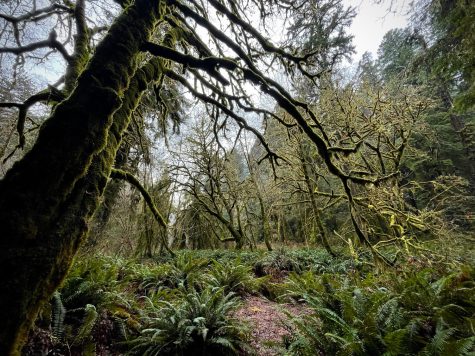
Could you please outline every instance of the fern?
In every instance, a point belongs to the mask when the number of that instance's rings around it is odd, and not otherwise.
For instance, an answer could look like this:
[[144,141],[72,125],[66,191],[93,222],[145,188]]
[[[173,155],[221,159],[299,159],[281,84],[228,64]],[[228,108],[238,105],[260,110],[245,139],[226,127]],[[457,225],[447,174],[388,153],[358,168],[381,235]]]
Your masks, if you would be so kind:
[[243,327],[228,315],[238,306],[238,301],[233,294],[225,294],[223,288],[208,288],[200,292],[194,290],[186,294],[180,303],[161,302],[156,305],[148,298],[147,301],[150,315],[144,318],[145,327],[137,338],[127,343],[131,348],[130,353],[140,355],[170,355],[181,354],[192,355],[205,354],[210,355],[237,354],[238,350],[245,348],[245,333]]
[[442,355],[447,354],[443,351],[445,351],[448,345],[451,338],[457,330],[454,328],[448,328],[443,320],[439,320],[436,326],[435,334],[430,340],[429,342],[421,352],[422,355]]
[[321,281],[321,277],[317,275],[310,271],[308,271],[301,274],[298,274],[294,272],[290,273],[284,285],[285,292],[281,297],[281,299],[289,299],[295,301],[301,300],[304,295],[314,295],[321,294],[325,291]]
[[76,340],[78,342],[80,342],[91,337],[91,332],[98,318],[98,314],[94,305],[87,304],[84,309],[84,318],[80,327],[77,333]]
[[256,278],[253,275],[251,266],[242,265],[239,259],[231,262],[221,263],[214,260],[208,273],[204,278],[209,285],[213,287],[223,288],[225,293],[236,293],[241,295],[247,293],[252,293],[257,291],[262,283],[268,279],[266,277]]
[[64,334],[64,322],[66,313],[66,309],[63,304],[60,293],[57,290],[53,295],[51,303],[52,307],[52,331],[54,336],[61,339]]
[[475,352],[475,336],[470,336],[472,337],[469,337],[453,341],[452,342],[447,344],[446,349],[446,350],[450,350],[451,353],[455,355],[473,355]]
[[404,329],[400,329],[387,333],[384,337],[384,342],[386,350],[385,351],[385,355],[390,356],[404,355],[409,353],[409,344],[410,346],[409,337],[409,332],[405,327]]
[[390,331],[389,332],[397,330],[402,327],[405,320],[405,312],[400,306],[398,301],[398,297],[392,297],[387,300],[381,304],[378,308],[377,312],[377,319],[379,329]]
[[157,268],[153,269],[151,273],[144,278],[140,285],[140,287],[146,291],[146,293],[151,292],[153,293],[157,291],[161,288],[167,288],[172,289],[182,287],[189,288],[199,285],[199,280],[200,272],[206,268],[208,264],[208,261],[198,258],[194,258],[190,253],[180,253],[168,264],[162,265]]

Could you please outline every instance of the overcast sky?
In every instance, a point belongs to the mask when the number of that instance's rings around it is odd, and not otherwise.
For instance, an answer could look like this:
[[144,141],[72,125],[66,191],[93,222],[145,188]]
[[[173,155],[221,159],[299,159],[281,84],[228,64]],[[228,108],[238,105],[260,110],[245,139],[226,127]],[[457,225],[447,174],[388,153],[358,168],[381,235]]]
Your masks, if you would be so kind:
[[[375,56],[380,43],[385,33],[392,28],[402,28],[406,26],[407,22],[403,13],[407,12],[407,7],[410,0],[381,0],[382,4],[376,4],[376,0],[342,0],[348,6],[356,7],[357,14],[349,31],[354,36],[353,43],[356,48],[356,53],[353,57],[353,63],[358,63],[363,53],[370,50]],[[38,74],[42,80],[47,80],[51,83],[56,81],[58,76],[57,69],[46,68],[46,74],[43,66]],[[389,7],[392,1],[392,12],[389,11]]]
[[407,12],[408,0],[393,0],[391,12],[389,10],[390,0],[382,1],[382,4],[375,4],[375,0],[343,0],[346,4],[356,8],[357,14],[349,31],[354,37],[353,41],[357,52],[354,57],[354,62],[358,62],[364,52],[369,51],[375,55],[385,33],[392,28],[401,28],[406,27],[407,21],[403,13]]

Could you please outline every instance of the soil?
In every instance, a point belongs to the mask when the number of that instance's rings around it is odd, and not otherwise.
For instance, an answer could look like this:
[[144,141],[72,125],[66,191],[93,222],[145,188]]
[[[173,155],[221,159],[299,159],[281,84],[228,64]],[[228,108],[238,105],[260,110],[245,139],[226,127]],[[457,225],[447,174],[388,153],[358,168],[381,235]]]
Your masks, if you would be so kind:
[[292,329],[287,317],[283,311],[285,310],[293,315],[300,315],[306,311],[303,306],[288,304],[279,304],[258,296],[246,296],[243,305],[235,314],[235,318],[248,322],[251,328],[251,337],[250,344],[258,356],[273,356],[280,355],[285,352],[285,340],[292,339]]

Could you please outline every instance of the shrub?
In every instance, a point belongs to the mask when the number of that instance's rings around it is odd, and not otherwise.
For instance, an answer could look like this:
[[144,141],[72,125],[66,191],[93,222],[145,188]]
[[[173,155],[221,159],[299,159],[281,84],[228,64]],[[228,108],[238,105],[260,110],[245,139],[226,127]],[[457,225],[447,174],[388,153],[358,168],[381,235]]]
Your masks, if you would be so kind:
[[[289,286],[290,291],[301,296],[313,312],[298,318],[290,316],[299,335],[289,345],[289,352],[293,355],[314,355],[316,351],[323,354],[351,354],[356,355],[379,354],[393,355],[414,354],[441,355],[466,355],[475,353],[475,337],[473,333],[473,324],[475,320],[475,274],[473,268],[465,267],[459,271],[435,280],[430,272],[424,271],[410,275],[402,279],[395,273],[391,274],[395,281],[393,285],[378,286],[377,280],[371,276],[363,280],[324,276],[317,278],[305,276],[293,276]],[[297,287],[300,281],[304,281],[303,286]]]
[[257,291],[261,285],[265,282],[266,278],[255,278],[252,272],[252,267],[241,263],[239,259],[230,262],[220,263],[222,262],[213,261],[207,276],[205,278],[208,284],[214,287],[220,287],[224,289],[225,293],[233,292],[242,295],[246,293],[253,293]]
[[222,288],[207,288],[202,291],[193,290],[185,294],[183,299],[175,303],[165,302],[149,303],[148,315],[144,319],[144,328],[139,336],[129,343],[130,347],[130,354],[143,355],[226,355],[238,354],[239,350],[246,349],[246,332],[243,326],[230,315],[240,303],[233,293],[226,294]]

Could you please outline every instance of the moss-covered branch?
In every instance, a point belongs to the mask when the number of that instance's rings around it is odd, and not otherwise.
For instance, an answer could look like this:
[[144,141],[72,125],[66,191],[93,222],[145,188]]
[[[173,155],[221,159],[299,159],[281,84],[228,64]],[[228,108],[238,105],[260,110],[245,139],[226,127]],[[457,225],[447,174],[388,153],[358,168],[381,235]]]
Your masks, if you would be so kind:
[[23,45],[15,47],[0,47],[0,53],[11,53],[16,55],[20,55],[25,53],[34,51],[38,49],[45,48],[50,48],[58,51],[69,64],[71,60],[71,57],[67,51],[63,44],[56,39],[56,33],[53,31],[46,40],[31,43],[27,45]]
[[163,228],[167,229],[167,224],[165,220],[159,211],[154,203],[152,198],[148,192],[142,184],[138,180],[135,176],[130,173],[120,169],[111,169],[111,178],[117,179],[121,179],[126,181],[135,187],[141,194],[148,206],[156,220]]
[[143,43],[142,49],[149,52],[153,55],[172,60],[185,66],[186,67],[198,68],[204,70],[211,76],[217,79],[224,85],[228,85],[231,83],[219,73],[218,68],[224,68],[233,70],[238,66],[231,60],[215,57],[210,57],[199,59],[190,55],[181,53],[165,46],[149,42]]
[[[111,178],[124,180],[135,187],[141,194],[154,217],[157,222],[164,228],[165,232],[167,231],[167,224],[165,220],[154,203],[152,198],[148,192],[142,184],[138,180],[135,176],[130,173],[120,169],[114,169],[114,167],[111,171]],[[175,255],[173,251],[169,248],[167,241],[163,237],[162,243],[166,250],[173,256]]]
[[2,295],[0,309],[0,354],[18,355],[40,307],[47,301],[66,275],[73,258],[87,233],[88,222],[97,207],[107,181],[123,133],[130,121],[130,114],[137,106],[138,101],[149,82],[158,76],[160,65],[158,60],[151,65],[137,71],[140,44],[148,40],[159,20],[163,9],[158,1],[136,0],[115,22],[89,62],[86,70],[82,72],[71,95],[57,106],[52,115],[42,127],[36,144],[23,158],[11,168],[0,182],[0,278],[2,286],[10,292]]
[[17,147],[23,149],[26,142],[24,131],[25,122],[27,117],[27,113],[29,108],[37,103],[44,102],[59,102],[65,98],[64,94],[60,91],[53,87],[49,87],[49,88],[37,93],[33,95],[27,99],[22,103],[6,102],[0,103],[0,107],[16,107],[19,111],[17,123],[17,132],[19,136],[19,142]]
[[77,0],[74,10],[73,15],[75,19],[76,28],[76,32],[74,44],[74,51],[68,66],[65,76],[65,88],[66,92],[71,92],[73,89],[80,74],[84,69],[89,58],[89,36],[85,13],[85,0]]

